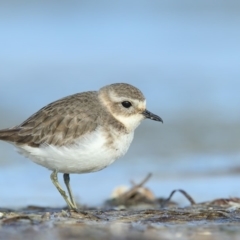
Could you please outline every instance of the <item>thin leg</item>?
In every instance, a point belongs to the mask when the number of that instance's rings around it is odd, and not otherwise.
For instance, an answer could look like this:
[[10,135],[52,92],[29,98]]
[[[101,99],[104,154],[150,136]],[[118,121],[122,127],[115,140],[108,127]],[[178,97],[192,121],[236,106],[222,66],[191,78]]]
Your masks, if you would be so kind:
[[77,211],[77,209],[75,205],[76,204],[74,204],[71,202],[66,194],[66,193],[61,187],[58,181],[57,174],[58,173],[55,169],[55,172],[54,170],[50,176],[52,181],[55,186],[66,202],[70,209]]
[[75,207],[76,208],[77,208],[73,195],[71,190],[70,183],[70,178],[69,174],[65,173],[63,175],[64,181],[68,191],[71,202]]

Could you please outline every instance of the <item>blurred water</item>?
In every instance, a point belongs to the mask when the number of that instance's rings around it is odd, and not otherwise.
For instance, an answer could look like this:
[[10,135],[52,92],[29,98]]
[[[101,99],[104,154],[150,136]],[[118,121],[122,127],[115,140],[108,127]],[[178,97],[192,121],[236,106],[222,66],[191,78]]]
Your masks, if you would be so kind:
[[[239,185],[240,177],[238,172],[232,172],[234,166],[239,166],[239,155],[237,156],[223,156],[213,157],[213,161],[208,157],[197,156],[193,159],[182,159],[173,162],[161,161],[158,163],[151,162],[146,162],[146,158],[142,159],[133,163],[128,163],[128,156],[127,156],[105,169],[99,172],[89,174],[75,175],[71,174],[71,186],[78,202],[92,206],[99,206],[108,198],[115,187],[125,185],[131,187],[130,180],[138,183],[146,177],[147,173],[151,172],[153,175],[146,185],[152,190],[156,197],[168,197],[171,191],[175,189],[183,189],[189,193],[197,202],[209,201],[218,198],[222,198],[235,197],[240,195]],[[66,204],[51,182],[50,177],[50,172],[44,168],[36,165],[30,162],[25,162],[24,164],[14,165],[7,167],[1,168],[1,181],[0,185],[1,191],[1,207],[20,207],[28,205],[37,205],[44,206],[61,207]],[[189,204],[183,196],[176,194],[173,199],[184,206]],[[62,174],[59,174],[60,183],[64,186],[62,179]]]
[[[218,196],[239,195],[237,189],[238,177],[231,174],[227,170],[239,167],[240,105],[239,91],[240,87],[239,49],[240,35],[239,27],[240,21],[240,5],[238,1],[220,1],[216,2],[202,1],[161,1],[101,2],[96,1],[78,2],[73,1],[53,3],[28,2],[21,4],[16,1],[0,4],[0,128],[8,127],[17,124],[48,103],[64,96],[77,92],[99,89],[103,85],[115,82],[128,82],[140,88],[146,96],[149,110],[161,116],[164,121],[163,125],[154,122],[146,121],[137,130],[135,139],[127,155],[112,166],[98,173],[73,177],[73,189],[79,188],[80,200],[94,204],[101,202],[117,184],[127,183],[130,177],[139,179],[149,172],[155,172],[151,185],[157,195],[168,194],[173,188],[187,188],[200,200]],[[0,147],[1,201],[0,205],[24,205],[28,203],[46,205],[60,203],[58,195],[51,185],[48,171],[28,162],[14,152],[12,146],[1,142]],[[212,169],[226,174],[206,175]],[[103,185],[100,192],[96,183]]]

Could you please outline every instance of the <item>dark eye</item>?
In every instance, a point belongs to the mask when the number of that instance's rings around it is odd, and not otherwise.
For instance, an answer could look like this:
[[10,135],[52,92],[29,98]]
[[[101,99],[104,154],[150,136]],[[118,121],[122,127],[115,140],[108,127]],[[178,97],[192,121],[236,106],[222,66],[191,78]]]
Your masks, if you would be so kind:
[[128,108],[132,106],[132,104],[128,101],[123,101],[122,104],[123,107]]

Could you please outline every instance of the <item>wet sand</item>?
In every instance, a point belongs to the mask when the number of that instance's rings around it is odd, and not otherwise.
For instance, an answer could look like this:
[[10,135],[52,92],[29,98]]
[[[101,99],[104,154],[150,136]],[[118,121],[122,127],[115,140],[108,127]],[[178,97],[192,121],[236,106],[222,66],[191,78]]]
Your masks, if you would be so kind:
[[[67,208],[45,208],[37,206],[30,206],[17,210],[4,208],[0,209],[0,239],[9,239],[13,240],[28,239],[59,239],[63,240],[68,239],[136,239],[140,240],[145,239],[210,239],[239,239],[240,229],[240,198],[218,199],[212,201],[201,203],[196,203],[194,199],[187,193],[183,190],[175,190],[170,194],[168,198],[153,198],[151,191],[143,186],[150,176],[149,174],[140,184],[134,184],[132,188],[124,192],[119,191],[120,195],[111,200],[106,201],[104,205],[98,208],[91,208],[84,206],[79,206],[80,212],[69,211]],[[183,208],[179,207],[178,203],[171,201],[175,192],[180,192],[189,202],[189,206]]]
[[81,239],[155,239],[227,239],[225,238],[238,239],[240,232],[240,211],[238,207],[234,207],[228,204],[224,206],[207,204],[208,205],[197,205],[185,208],[173,208],[156,210],[154,209],[138,210],[92,209],[85,209],[83,213],[77,213],[66,210],[49,208],[31,207],[17,210],[1,209],[0,232],[0,239],[10,239],[14,240],[21,239]]

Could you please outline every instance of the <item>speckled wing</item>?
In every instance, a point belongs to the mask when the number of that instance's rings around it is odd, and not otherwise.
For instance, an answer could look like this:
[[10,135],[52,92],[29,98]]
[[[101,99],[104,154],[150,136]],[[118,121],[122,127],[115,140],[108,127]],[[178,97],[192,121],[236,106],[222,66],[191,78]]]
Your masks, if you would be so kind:
[[[52,103],[41,109],[21,124],[20,125],[10,129],[5,129],[0,131],[0,139],[14,143],[18,145],[25,144],[35,147],[44,144],[49,144],[59,146],[73,144],[75,140],[85,134],[93,131],[97,128],[99,115],[98,112],[99,109],[96,92],[86,92],[77,94],[64,98]],[[88,108],[90,104],[92,108]],[[92,109],[96,110],[98,111],[92,111]]]

